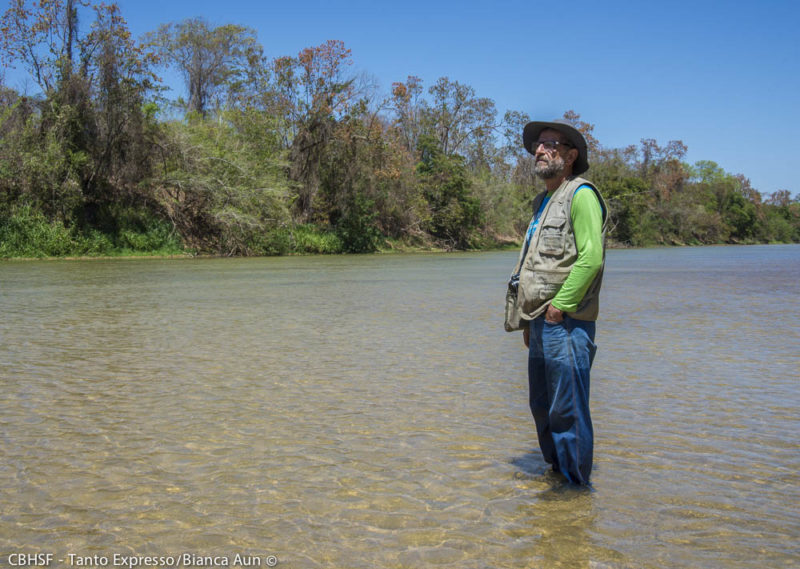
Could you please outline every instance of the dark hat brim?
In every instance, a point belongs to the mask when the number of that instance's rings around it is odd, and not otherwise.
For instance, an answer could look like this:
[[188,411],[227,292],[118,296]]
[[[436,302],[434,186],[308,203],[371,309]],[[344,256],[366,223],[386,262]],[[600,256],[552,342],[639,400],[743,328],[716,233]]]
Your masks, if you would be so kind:
[[532,146],[534,142],[538,140],[541,132],[547,129],[553,129],[563,134],[567,139],[578,151],[578,156],[573,164],[572,175],[580,175],[589,169],[587,144],[585,139],[581,132],[567,122],[559,119],[550,122],[536,121],[530,122],[524,127],[523,134],[523,140],[524,146],[529,153],[534,154],[535,150]]

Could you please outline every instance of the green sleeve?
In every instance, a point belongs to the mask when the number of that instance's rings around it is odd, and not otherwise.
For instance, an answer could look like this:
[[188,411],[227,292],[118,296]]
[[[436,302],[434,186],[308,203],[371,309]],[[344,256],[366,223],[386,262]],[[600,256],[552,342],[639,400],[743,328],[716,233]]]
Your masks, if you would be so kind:
[[571,208],[571,219],[578,252],[578,257],[566,280],[552,302],[553,306],[565,312],[574,312],[591,284],[602,264],[603,256],[602,229],[603,217],[602,208],[595,192],[589,186],[581,186],[573,197]]

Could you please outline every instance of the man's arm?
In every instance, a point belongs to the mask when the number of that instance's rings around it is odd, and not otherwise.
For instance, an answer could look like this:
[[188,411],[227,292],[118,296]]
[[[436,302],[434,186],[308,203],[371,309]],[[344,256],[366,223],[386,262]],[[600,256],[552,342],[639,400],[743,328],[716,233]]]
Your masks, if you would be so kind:
[[578,257],[567,279],[548,307],[545,320],[552,322],[560,322],[563,318],[563,312],[574,312],[583,298],[602,264],[603,256],[602,230],[603,218],[602,208],[595,192],[587,186],[581,186],[574,195],[571,207],[571,219],[578,252]]

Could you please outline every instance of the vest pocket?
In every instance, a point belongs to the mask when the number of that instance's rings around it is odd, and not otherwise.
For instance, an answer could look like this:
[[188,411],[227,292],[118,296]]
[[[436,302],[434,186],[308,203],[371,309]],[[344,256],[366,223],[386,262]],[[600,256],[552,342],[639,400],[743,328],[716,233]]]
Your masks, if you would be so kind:
[[567,219],[564,217],[550,217],[542,222],[543,224],[539,229],[541,232],[538,243],[538,252],[543,255],[554,256],[559,256],[563,255],[565,248],[565,230]]
[[534,278],[538,291],[540,300],[547,300],[551,299],[557,294],[566,278],[569,272],[558,271],[560,272],[544,271],[539,270],[534,273]]
[[532,313],[546,301],[553,298],[558,292],[569,273],[569,268],[564,270],[554,271],[534,270],[524,269],[520,279],[519,291],[520,299],[520,305],[523,311],[528,314]]

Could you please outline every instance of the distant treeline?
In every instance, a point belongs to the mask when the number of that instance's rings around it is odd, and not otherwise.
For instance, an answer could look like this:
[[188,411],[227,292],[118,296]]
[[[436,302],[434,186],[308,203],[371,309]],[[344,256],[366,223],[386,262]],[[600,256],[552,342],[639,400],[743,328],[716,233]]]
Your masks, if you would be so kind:
[[[368,252],[388,248],[484,248],[517,241],[530,218],[532,197],[542,186],[532,175],[532,159],[521,146],[521,131],[529,116],[512,110],[499,117],[493,100],[477,96],[473,88],[443,76],[427,89],[414,75],[383,93],[366,76],[353,74],[351,53],[340,40],[305,49],[295,56],[267,58],[252,29],[236,25],[212,26],[201,18],[166,24],[137,41],[132,37],[117,5],[73,0],[12,0],[0,23],[0,64],[25,69],[42,95],[28,96],[0,84],[0,257],[169,253],[189,252],[228,255],[276,255],[294,253]],[[713,162],[684,163],[687,147],[678,140],[662,145],[650,138],[623,149],[604,148],[592,135],[593,127],[571,110],[563,115],[585,134],[590,146],[590,179],[597,183],[610,205],[613,228],[609,237],[618,245],[783,242],[800,242],[800,202],[785,189],[764,198],[744,176],[726,173]],[[168,68],[182,73],[188,98],[169,102],[158,73]]]

